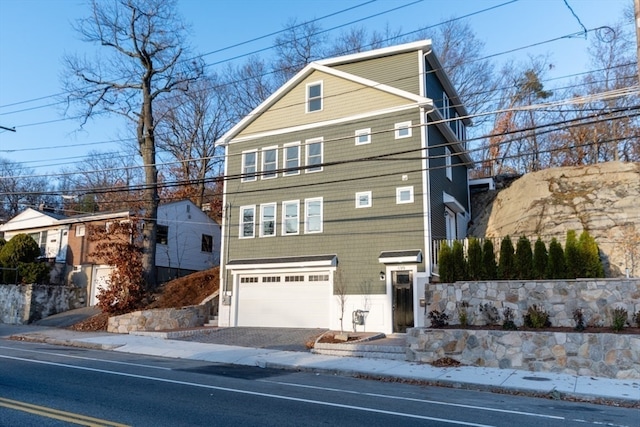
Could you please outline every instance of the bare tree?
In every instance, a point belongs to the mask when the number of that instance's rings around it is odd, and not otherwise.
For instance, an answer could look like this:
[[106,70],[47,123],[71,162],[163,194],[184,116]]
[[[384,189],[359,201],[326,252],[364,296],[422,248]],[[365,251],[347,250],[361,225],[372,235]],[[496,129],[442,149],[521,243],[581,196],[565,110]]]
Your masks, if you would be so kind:
[[294,18],[285,24],[285,31],[278,36],[275,41],[274,47],[277,57],[274,64],[274,78],[276,86],[280,86],[290,79],[298,72],[314,60],[320,59],[325,55],[324,51],[327,40],[326,34],[322,32],[321,26],[315,22],[298,23]]
[[227,98],[227,104],[229,108],[230,119],[234,122],[238,122],[272,94],[276,87],[267,63],[258,56],[254,55],[245,60],[247,61],[239,66],[229,65],[225,72],[226,80],[226,86],[225,95]]
[[36,208],[41,204],[47,202],[47,194],[50,186],[46,178],[36,175],[32,169],[25,167],[20,163],[14,162],[6,159],[0,158],[0,216],[7,220],[18,214],[28,207]]
[[175,91],[187,90],[190,83],[199,79],[203,73],[201,61],[188,59],[184,37],[186,29],[177,13],[175,0],[116,0],[104,1],[92,0],[90,4],[91,12],[89,17],[79,20],[74,28],[85,42],[97,44],[102,48],[98,57],[92,60],[76,55],[69,55],[64,58],[66,69],[63,79],[68,105],[77,106],[83,119],[82,124],[100,113],[114,114],[124,117],[135,124],[138,147],[144,166],[144,188],[142,201],[144,206],[143,247],[143,270],[147,285],[156,286],[155,266],[156,222],[158,202],[158,174],[156,166],[156,152],[154,106],[159,100]]
[[169,184],[164,193],[179,193],[191,199],[199,208],[203,205],[207,183],[223,172],[223,154],[220,148],[214,144],[230,126],[230,118],[224,93],[224,86],[219,83],[214,75],[191,85],[190,89],[160,103],[158,110],[157,132],[158,148],[168,156],[168,166],[164,168],[164,174]]

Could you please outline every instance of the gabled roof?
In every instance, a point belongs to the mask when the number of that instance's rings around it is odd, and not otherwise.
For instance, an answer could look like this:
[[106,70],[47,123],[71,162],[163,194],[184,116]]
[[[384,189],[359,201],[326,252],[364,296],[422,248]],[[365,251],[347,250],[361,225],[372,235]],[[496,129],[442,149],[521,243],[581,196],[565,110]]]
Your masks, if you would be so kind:
[[9,220],[4,224],[0,226],[0,231],[10,231],[26,229],[41,228],[51,226],[58,224],[60,219],[65,218],[65,216],[51,212],[40,211],[32,208],[27,208],[27,209]]
[[[340,78],[401,97],[405,98],[409,101],[421,106],[433,106],[432,100],[428,98],[384,84],[323,65],[320,61],[309,64],[288,81],[269,97],[221,137],[215,144],[226,144],[273,105],[286,94],[312,73],[318,71]],[[370,53],[374,53],[378,51],[371,51]],[[385,51],[388,49],[379,49]]]

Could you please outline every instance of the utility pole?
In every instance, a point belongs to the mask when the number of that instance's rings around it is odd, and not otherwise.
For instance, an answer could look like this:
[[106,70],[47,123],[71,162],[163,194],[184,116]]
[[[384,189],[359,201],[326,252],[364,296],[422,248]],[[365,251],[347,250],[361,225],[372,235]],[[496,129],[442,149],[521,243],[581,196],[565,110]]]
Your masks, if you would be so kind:
[[0,129],[9,131],[16,132],[15,126],[14,128],[11,128],[3,126],[0,125]]

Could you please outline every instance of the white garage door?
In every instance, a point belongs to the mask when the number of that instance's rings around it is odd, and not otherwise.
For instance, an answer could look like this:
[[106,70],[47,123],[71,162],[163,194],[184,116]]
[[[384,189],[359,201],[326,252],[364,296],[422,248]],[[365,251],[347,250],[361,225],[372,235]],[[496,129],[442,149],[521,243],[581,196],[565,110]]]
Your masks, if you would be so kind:
[[307,273],[295,273],[259,275],[243,275],[239,276],[238,295],[238,326],[285,327],[314,328],[329,328],[331,288],[329,272],[309,272]]

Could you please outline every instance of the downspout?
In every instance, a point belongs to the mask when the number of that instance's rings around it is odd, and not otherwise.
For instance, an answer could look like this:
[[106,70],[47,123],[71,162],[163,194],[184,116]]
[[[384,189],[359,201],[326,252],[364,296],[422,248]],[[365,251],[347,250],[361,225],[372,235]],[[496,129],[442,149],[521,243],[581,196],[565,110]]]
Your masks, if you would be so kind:
[[[432,268],[432,245],[431,238],[432,234],[431,225],[431,205],[429,155],[428,120],[428,114],[435,108],[432,102],[428,109],[422,106],[420,115],[421,121],[421,127],[423,130],[423,139],[422,141],[424,153],[423,164],[424,177],[423,182],[423,210],[425,217],[424,237],[425,245],[425,271],[430,282],[433,273]],[[426,81],[427,75],[426,67],[427,57],[432,53],[432,49],[423,53],[422,58],[419,65],[422,78],[420,80],[421,96],[428,98]]]

